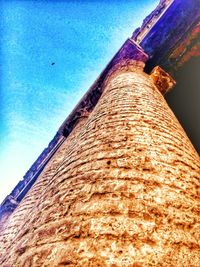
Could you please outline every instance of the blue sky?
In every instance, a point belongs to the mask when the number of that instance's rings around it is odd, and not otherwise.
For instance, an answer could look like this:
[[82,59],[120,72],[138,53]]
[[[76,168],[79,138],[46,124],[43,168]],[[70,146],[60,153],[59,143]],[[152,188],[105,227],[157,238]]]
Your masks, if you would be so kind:
[[0,131],[1,138],[0,165],[1,172],[0,183],[0,203],[13,188],[52,139],[61,124],[82,96],[87,90],[122,44],[142,22],[142,21],[158,4],[158,0],[125,0],[117,1],[95,0],[48,1],[2,0],[0,4],[1,11],[0,20],[1,49],[0,54]]

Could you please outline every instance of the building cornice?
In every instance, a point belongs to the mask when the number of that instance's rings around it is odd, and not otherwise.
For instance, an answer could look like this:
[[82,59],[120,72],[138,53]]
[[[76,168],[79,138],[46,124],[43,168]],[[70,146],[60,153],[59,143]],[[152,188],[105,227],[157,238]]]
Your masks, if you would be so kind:
[[173,75],[178,68],[180,67],[193,56],[198,56],[200,52],[199,42],[200,44],[200,26],[199,22],[200,18],[200,0],[167,0],[165,1],[161,1],[157,7],[144,21],[142,26],[133,33],[132,37],[144,50],[149,56],[149,60],[146,69],[149,73],[155,66],[159,65],[168,72]]

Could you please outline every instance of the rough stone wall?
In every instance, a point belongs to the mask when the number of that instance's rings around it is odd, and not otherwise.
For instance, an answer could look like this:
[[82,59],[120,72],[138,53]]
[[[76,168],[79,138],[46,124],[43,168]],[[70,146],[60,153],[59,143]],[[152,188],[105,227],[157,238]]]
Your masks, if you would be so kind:
[[74,140],[75,145],[71,145],[68,149],[61,166],[51,177],[51,181],[40,199],[34,207],[29,217],[2,261],[1,266],[68,266],[115,267],[120,266],[145,267],[150,266],[199,267],[200,263],[199,194],[200,161],[198,156],[179,123],[165,101],[162,95],[152,83],[150,77],[137,68],[114,72],[106,83],[104,92],[95,108]]
[[62,164],[62,162],[67,155],[67,150],[71,147],[76,146],[76,137],[82,126],[85,124],[86,118],[83,118],[76,126],[72,132],[69,136],[59,148],[54,156],[50,160],[45,167],[43,171],[39,176],[37,180],[31,189],[24,198],[16,209],[10,216],[4,224],[4,229],[0,233],[0,257],[5,254],[6,254],[10,246],[12,246],[15,238],[22,227],[23,230],[24,224],[28,216],[34,216],[32,210],[36,204],[40,199],[46,188],[51,181],[52,177],[55,175],[59,168]]

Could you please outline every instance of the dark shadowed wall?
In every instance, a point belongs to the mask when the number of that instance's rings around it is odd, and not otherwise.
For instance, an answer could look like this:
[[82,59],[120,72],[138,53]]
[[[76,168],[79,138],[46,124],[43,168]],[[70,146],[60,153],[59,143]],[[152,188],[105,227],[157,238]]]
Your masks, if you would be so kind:
[[196,57],[187,62],[180,70],[176,72],[175,77],[177,84],[170,93],[167,94],[166,99],[168,103],[174,112],[187,134],[192,142],[199,154],[200,152],[200,78],[199,80],[200,72],[200,58]]

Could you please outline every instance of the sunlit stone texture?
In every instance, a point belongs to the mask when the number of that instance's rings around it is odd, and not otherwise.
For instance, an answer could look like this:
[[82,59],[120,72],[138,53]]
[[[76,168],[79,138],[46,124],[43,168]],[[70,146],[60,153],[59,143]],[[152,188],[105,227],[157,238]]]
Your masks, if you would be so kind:
[[70,149],[76,145],[76,137],[80,130],[83,125],[84,125],[87,118],[82,118],[77,124],[73,131],[64,142],[53,157],[49,162],[41,174],[37,179],[36,183],[32,187],[31,189],[23,199],[19,205],[8,219],[8,220],[4,222],[3,227],[0,233],[0,258],[8,252],[9,247],[13,245],[13,241],[21,228],[23,229],[26,221],[29,216],[33,217],[34,213],[33,209],[43,193],[51,182],[52,177],[55,175],[61,165],[63,160],[69,149]]
[[124,266],[145,267],[149,266],[200,267],[200,240],[198,194],[199,172],[199,157],[179,123],[165,101],[161,93],[153,83],[151,77],[143,72],[142,65],[130,60],[125,68],[118,64],[105,81],[103,94],[87,120],[74,139],[74,145],[69,147],[63,155],[62,163],[50,180],[48,186],[31,212],[32,216],[28,217],[25,223],[4,258],[0,266],[102,266]]
[[176,83],[174,79],[167,73],[161,68],[158,66],[156,66],[152,71],[150,76],[153,82],[158,89],[163,95],[167,93],[168,92],[173,88]]

